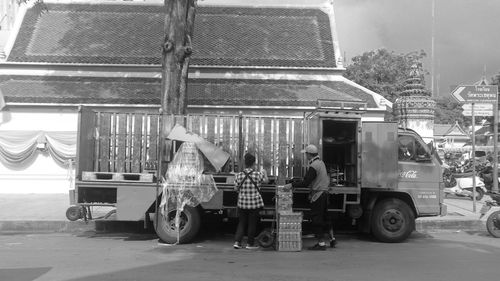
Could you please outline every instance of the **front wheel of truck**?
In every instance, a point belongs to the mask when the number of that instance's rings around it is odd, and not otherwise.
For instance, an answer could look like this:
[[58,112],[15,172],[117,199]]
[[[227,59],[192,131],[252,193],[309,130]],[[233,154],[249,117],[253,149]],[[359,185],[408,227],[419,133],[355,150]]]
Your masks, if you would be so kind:
[[175,210],[171,210],[168,212],[168,216],[164,216],[163,214],[159,213],[158,218],[154,218],[153,222],[155,230],[159,238],[164,242],[169,244],[180,243],[189,243],[197,234],[200,228],[201,223],[200,214],[197,208],[188,206],[185,206],[184,210],[181,212],[179,226],[179,242],[178,239],[178,234],[177,229],[175,225],[175,218],[177,211]]
[[390,199],[385,199],[377,203],[374,208],[372,216],[371,225],[372,232],[376,239],[383,242],[392,243],[397,243],[406,240],[415,228],[415,217],[413,212],[407,203],[399,199],[392,198]]

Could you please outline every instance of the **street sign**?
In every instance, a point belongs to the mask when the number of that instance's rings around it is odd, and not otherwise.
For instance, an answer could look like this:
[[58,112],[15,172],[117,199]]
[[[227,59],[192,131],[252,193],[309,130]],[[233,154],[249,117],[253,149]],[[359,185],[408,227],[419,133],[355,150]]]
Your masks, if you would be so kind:
[[[492,104],[475,103],[474,106],[474,112],[475,116],[493,116],[493,104],[491,103]],[[467,103],[462,105],[463,110],[465,110],[461,113],[465,116],[472,116],[472,105],[471,103]]]
[[459,103],[480,103],[497,102],[498,88],[496,85],[460,85],[452,91],[451,96],[455,98]]

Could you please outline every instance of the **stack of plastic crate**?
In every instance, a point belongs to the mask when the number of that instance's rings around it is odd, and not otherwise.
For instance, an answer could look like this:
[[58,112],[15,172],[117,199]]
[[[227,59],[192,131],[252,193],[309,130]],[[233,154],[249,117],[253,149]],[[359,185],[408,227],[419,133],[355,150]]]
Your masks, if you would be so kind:
[[277,228],[277,251],[301,251],[302,247],[302,213],[300,212],[282,211],[278,213]]
[[292,212],[293,198],[292,188],[290,184],[289,184],[281,186],[277,186],[276,195],[276,211],[277,213],[282,212]]

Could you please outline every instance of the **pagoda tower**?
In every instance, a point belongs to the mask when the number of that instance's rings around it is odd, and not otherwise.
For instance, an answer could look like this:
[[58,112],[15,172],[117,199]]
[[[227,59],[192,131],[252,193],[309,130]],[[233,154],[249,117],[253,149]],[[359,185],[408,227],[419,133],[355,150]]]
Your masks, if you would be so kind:
[[425,89],[423,75],[418,64],[413,64],[409,76],[405,82],[404,89],[400,96],[394,103],[394,112],[400,127],[411,129],[416,131],[423,139],[426,143],[430,143],[434,138],[433,134],[434,124],[434,117],[436,102],[431,97],[431,93]]

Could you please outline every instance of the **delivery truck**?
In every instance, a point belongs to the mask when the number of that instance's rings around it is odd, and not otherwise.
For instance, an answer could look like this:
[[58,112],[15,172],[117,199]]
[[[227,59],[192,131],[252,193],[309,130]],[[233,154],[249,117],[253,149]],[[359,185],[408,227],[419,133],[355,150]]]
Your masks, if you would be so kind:
[[[398,127],[396,122],[362,122],[363,105],[339,102],[319,107],[313,112],[284,116],[275,115],[269,116],[245,114],[190,114],[178,116],[160,114],[159,108],[118,108],[80,107],[79,114],[75,189],[70,192],[71,205],[66,214],[69,220],[90,219],[89,206],[109,206],[114,208],[111,218],[121,221],[144,221],[144,226],[153,225],[159,238],[169,243],[176,242],[179,233],[181,243],[189,242],[197,235],[206,213],[232,219],[237,216],[237,194],[234,190],[234,174],[242,169],[242,157],[247,151],[256,154],[258,169],[266,169],[271,181],[261,188],[265,206],[261,213],[263,217],[275,215],[274,197],[277,186],[299,179],[305,174],[307,162],[301,151],[307,144],[316,144],[330,176],[329,209],[338,218],[347,218],[361,230],[384,242],[401,242],[408,238],[415,227],[415,219],[424,216],[436,216],[445,214],[441,165],[436,153],[415,131]],[[186,206],[179,217],[181,221],[178,229],[174,221],[176,210],[170,210],[166,213],[158,212],[165,172],[180,142],[162,138],[162,132],[171,130],[176,125],[181,125],[189,132],[197,135],[229,155],[228,161],[216,169],[205,156],[206,167],[203,173],[213,176],[218,190],[210,200],[194,207]],[[308,187],[298,187],[293,190],[293,210],[303,212],[305,221],[309,218]]]

